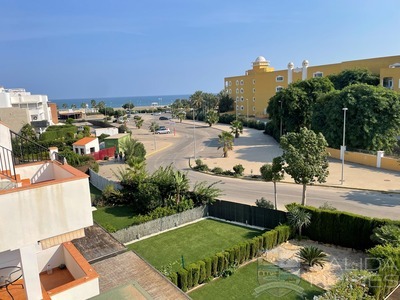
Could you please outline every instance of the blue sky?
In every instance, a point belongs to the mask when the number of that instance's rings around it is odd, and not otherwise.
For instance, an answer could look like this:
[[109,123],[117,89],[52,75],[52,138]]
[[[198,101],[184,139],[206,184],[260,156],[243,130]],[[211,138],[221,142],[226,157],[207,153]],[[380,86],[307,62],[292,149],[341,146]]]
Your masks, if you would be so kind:
[[343,0],[327,1],[300,1],[170,0],[120,1],[116,0],[16,1],[0,0],[2,15],[0,19],[0,85],[7,88],[22,87],[34,93],[48,95],[50,99],[158,95],[191,94],[195,91],[218,92],[223,88],[223,77],[239,75],[251,68],[251,63],[259,55],[266,57],[276,69],[285,69],[288,62],[293,61],[297,67],[304,59],[308,59],[311,65],[333,63],[342,61],[400,54],[398,1]]

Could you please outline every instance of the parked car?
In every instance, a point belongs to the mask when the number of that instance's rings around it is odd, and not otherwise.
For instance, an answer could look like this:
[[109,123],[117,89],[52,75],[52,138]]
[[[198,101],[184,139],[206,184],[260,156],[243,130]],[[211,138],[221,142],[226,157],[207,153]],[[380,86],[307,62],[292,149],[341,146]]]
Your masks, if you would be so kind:
[[170,134],[171,132],[169,128],[165,128],[165,127],[163,128],[161,127],[154,133],[159,134]]
[[158,120],[168,120],[169,118],[164,116],[162,116],[158,118],[160,119]]

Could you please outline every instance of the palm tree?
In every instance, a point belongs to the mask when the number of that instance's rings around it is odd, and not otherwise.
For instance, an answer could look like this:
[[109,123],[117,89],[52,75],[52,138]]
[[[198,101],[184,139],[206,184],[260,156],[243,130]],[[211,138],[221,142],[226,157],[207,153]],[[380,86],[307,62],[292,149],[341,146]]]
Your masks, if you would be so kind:
[[63,103],[62,106],[63,109],[65,109],[69,106],[65,103]]
[[243,131],[243,125],[241,121],[237,120],[231,122],[231,133],[235,135],[235,138],[238,138]]
[[299,235],[300,240],[301,238],[301,233],[303,226],[308,226],[311,222],[311,214],[304,209],[298,206],[292,206],[288,212],[287,217],[288,222],[291,226],[296,228],[297,230],[298,228]]
[[140,116],[135,119],[135,124],[138,129],[140,129],[142,127],[144,120],[143,121],[142,116],[141,118]]
[[190,96],[191,106],[195,109],[197,110],[197,115],[201,109],[202,108],[204,99],[203,98],[203,92],[201,91],[197,91],[192,95]]
[[89,102],[91,103],[91,107],[94,108],[96,107],[96,100],[93,99]]
[[71,109],[75,109],[76,108],[76,104],[71,104]]
[[187,191],[189,188],[189,180],[186,173],[184,173],[178,170],[179,171],[174,172],[173,176],[174,180],[174,187],[173,187],[175,195],[176,203],[177,204],[179,204],[181,199],[181,196],[182,192]]
[[327,259],[327,254],[325,253],[320,249],[316,247],[312,246],[309,246],[302,248],[296,255],[302,262],[306,264],[310,267],[312,267],[315,265],[319,265],[322,269]]
[[159,124],[157,122],[153,121],[150,125],[149,128],[152,133],[155,134],[156,130],[159,129]]
[[216,111],[212,110],[211,110],[207,113],[205,122],[208,123],[211,128],[212,126],[212,125],[218,122],[219,118],[218,113]]
[[177,114],[178,120],[179,118],[180,123],[182,123],[182,120],[185,118],[186,114],[184,111],[179,111]]
[[86,108],[87,106],[87,104],[83,102],[82,102],[80,106],[82,108]]
[[228,151],[233,149],[234,140],[234,136],[230,133],[226,131],[223,131],[222,133],[218,135],[219,139],[219,143],[220,145],[218,148],[218,149],[223,148],[223,157],[228,157]]

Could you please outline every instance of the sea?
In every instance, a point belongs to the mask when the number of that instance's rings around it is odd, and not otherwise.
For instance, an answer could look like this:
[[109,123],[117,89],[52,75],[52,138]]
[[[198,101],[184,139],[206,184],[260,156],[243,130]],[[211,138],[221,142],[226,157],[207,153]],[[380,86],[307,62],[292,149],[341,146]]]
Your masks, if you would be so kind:
[[170,105],[177,99],[189,99],[190,95],[188,94],[184,94],[180,95],[168,95],[146,96],[137,96],[115,97],[95,97],[87,98],[65,99],[50,99],[49,101],[57,104],[58,108],[62,108],[63,104],[66,104],[69,109],[72,105],[76,105],[77,109],[83,107],[82,104],[87,104],[90,109],[91,105],[91,100],[95,100],[97,104],[101,101],[105,101],[106,107],[121,108],[123,104],[127,103],[131,103],[135,105],[135,107],[156,105],[161,106],[166,106]]

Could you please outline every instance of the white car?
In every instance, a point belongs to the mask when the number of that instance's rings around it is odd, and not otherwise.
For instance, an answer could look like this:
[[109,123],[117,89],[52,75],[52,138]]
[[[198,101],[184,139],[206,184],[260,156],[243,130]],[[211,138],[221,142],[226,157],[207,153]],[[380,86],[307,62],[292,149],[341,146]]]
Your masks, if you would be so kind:
[[161,128],[157,130],[154,132],[157,134],[170,134],[171,132],[169,128]]

